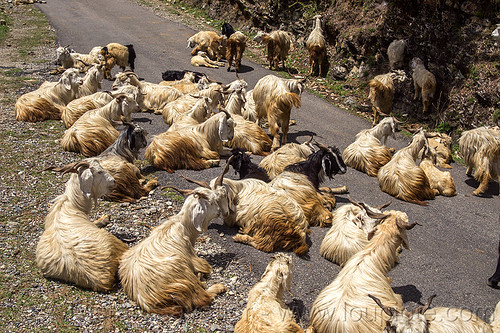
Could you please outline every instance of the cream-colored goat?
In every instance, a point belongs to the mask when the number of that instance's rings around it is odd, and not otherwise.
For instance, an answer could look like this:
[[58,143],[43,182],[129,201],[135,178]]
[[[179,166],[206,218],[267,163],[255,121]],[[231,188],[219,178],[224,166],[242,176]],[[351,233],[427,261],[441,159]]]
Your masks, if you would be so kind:
[[[273,75],[267,75],[259,80],[253,90],[253,96],[255,103],[255,109],[257,117],[257,122],[263,118],[267,118],[269,125],[269,130],[273,139],[272,150],[276,150],[282,145],[287,144],[287,136],[289,125],[291,109],[294,106],[298,108],[301,104],[300,94],[304,88],[304,82],[300,80],[295,80],[291,79],[285,80]],[[281,141],[279,131],[280,127],[282,132]]]
[[370,129],[363,130],[356,135],[356,140],[347,147],[343,153],[343,158],[346,165],[359,171],[367,173],[369,176],[376,177],[380,168],[391,160],[392,156],[390,149],[385,146],[387,137],[395,135],[396,124],[393,117],[387,117],[374,127]]
[[100,64],[96,64],[89,69],[85,75],[82,80],[82,84],[78,88],[78,92],[76,98],[80,98],[81,97],[90,95],[96,92],[101,88],[101,84],[104,77],[104,66]]
[[288,55],[289,51],[291,47],[291,37],[287,31],[277,30],[270,33],[259,31],[253,40],[257,42],[264,43],[267,47],[267,60],[269,61],[269,65],[270,69],[277,69],[280,61],[284,70],[285,68],[285,61]]
[[496,180],[500,185],[500,130],[496,128],[480,127],[475,129],[464,131],[459,140],[460,151],[467,166],[466,174],[471,176],[474,169],[474,178],[480,183],[477,189],[472,192],[477,196],[487,191],[489,182]]
[[309,61],[311,68],[309,74],[310,76],[316,71],[316,67],[319,75],[324,76],[324,71],[327,59],[326,41],[323,35],[323,31],[321,25],[321,15],[317,15],[312,18],[315,19],[315,23],[313,29],[310,34],[305,43],[305,46],[309,53]]
[[377,176],[381,190],[397,198],[405,201],[422,205],[427,205],[427,202],[422,200],[434,199],[435,195],[430,186],[429,180],[422,168],[417,165],[416,162],[419,153],[423,147],[428,147],[427,139],[427,135],[424,131],[420,131],[414,135],[410,144],[406,147],[397,152],[389,162],[380,168]]
[[450,197],[456,195],[456,187],[453,179],[450,172],[440,171],[435,165],[437,156],[436,152],[433,148],[429,147],[424,154],[419,165],[425,173],[429,181],[430,186],[434,191],[435,195],[441,195]]
[[380,115],[387,116],[391,113],[394,93],[394,86],[392,77],[390,72],[386,74],[378,75],[373,78],[369,83],[369,93],[368,97],[371,101],[373,112],[373,127],[379,122]]
[[109,192],[115,184],[114,178],[104,170],[96,160],[85,160],[80,162],[69,164],[63,167],[49,169],[65,173],[73,173],[67,182],[64,194],[57,197],[45,220],[45,229],[38,243],[36,250],[36,262],[43,275],[47,277],[73,283],[81,287],[99,291],[108,291],[114,288],[116,281],[116,276],[120,257],[127,248],[125,244],[107,231],[99,228],[101,225],[93,223],[89,220],[89,214],[93,205],[99,197]]
[[227,147],[236,148],[242,148],[256,155],[268,155],[271,149],[272,141],[260,126],[254,122],[246,120],[242,115],[242,110],[246,101],[243,89],[239,89],[231,93],[226,105],[225,110],[230,113],[235,122],[234,138],[225,144]]
[[[199,97],[196,103],[190,110],[185,113],[179,115],[175,122],[169,126],[168,131],[174,131],[185,127],[194,126],[204,122],[210,117],[212,113],[211,102],[210,98],[206,97]],[[217,113],[219,111],[216,109]]]
[[431,101],[434,97],[435,92],[436,88],[436,79],[434,75],[429,71],[425,68],[422,60],[418,58],[413,58],[411,62],[411,67],[413,70],[413,79],[415,92],[414,97],[414,101],[418,98],[422,98],[423,106],[423,113],[425,113],[429,108]]
[[307,160],[309,155],[314,152],[314,148],[311,144],[312,140],[307,141],[302,144],[289,143],[281,147],[264,158],[259,164],[259,166],[265,169],[270,179],[274,179],[277,176],[282,173],[286,166],[295,163]]
[[43,86],[36,90],[25,94],[18,98],[15,105],[16,120],[20,121],[35,122],[51,119],[57,120],[61,118],[63,107],[76,98],[78,91],[78,87],[83,83],[82,79],[79,75],[78,69],[72,68],[68,68],[62,75],[58,82],[54,85],[43,87]]
[[204,67],[215,68],[223,67],[225,64],[222,62],[215,61],[210,59],[207,55],[207,53],[202,51],[198,51],[198,54],[193,56],[192,57],[190,61],[191,65],[196,67],[200,67],[200,66]]
[[333,215],[331,228],[325,236],[321,244],[320,253],[323,257],[341,266],[342,266],[355,254],[364,249],[374,235],[376,228],[381,221],[385,216],[380,210],[389,204],[374,208],[368,206],[363,203],[358,203],[351,200],[352,203],[344,205],[334,210],[332,214]]
[[146,311],[162,314],[177,315],[210,305],[215,295],[225,291],[226,287],[221,284],[214,284],[206,290],[200,280],[203,275],[207,276],[212,272],[212,268],[206,260],[198,257],[195,252],[194,247],[195,242],[200,233],[206,232],[209,224],[214,218],[228,213],[227,195],[225,189],[222,185],[222,174],[217,180],[213,189],[199,187],[194,190],[180,190],[187,197],[179,213],[167,219],[159,226],[153,229],[150,235],[138,244],[124,253],[120,263],[119,274],[122,285],[127,295]]
[[288,255],[279,253],[274,255],[271,261],[268,265],[259,282],[255,284],[249,292],[246,308],[243,310],[242,317],[237,323],[234,330],[235,333],[254,333],[258,332],[275,333],[300,333],[304,331],[296,324],[293,312],[283,303],[283,295],[285,290],[290,292],[292,280],[292,258]]
[[196,56],[200,50],[207,53],[209,58],[213,60],[215,59],[220,60],[221,56],[218,51],[220,45],[224,37],[218,35],[215,31],[201,31],[187,39],[187,47],[194,48],[191,53],[192,56]]
[[184,95],[183,93],[173,87],[161,85],[144,81],[139,81],[137,74],[130,72],[117,73],[112,87],[115,89],[128,84],[138,87],[141,94],[144,94],[144,98],[143,102],[145,110],[152,110],[156,113],[160,112],[168,103]]
[[133,94],[124,93],[119,95],[114,99],[103,107],[89,111],[84,114],[69,128],[65,132],[60,143],[64,150],[80,153],[87,157],[98,155],[115,142],[119,134],[115,127],[117,125],[122,124],[121,117],[123,116],[126,121],[131,121],[131,113],[139,111],[139,107]]
[[200,170],[219,165],[220,160],[220,156],[223,152],[223,142],[229,140],[233,137],[234,129],[234,122],[228,114],[222,112],[213,116],[206,121],[198,125],[183,128],[173,131],[167,131],[154,137],[153,140],[146,150],[145,157],[151,164],[157,168],[165,170],[172,173],[178,169],[187,169]]
[[224,89],[219,85],[215,85],[203,90],[202,90],[195,94],[187,94],[165,105],[162,109],[154,113],[158,114],[162,114],[163,119],[167,125],[172,125],[176,120],[179,116],[188,111],[196,104],[200,97],[208,97],[210,100],[210,104],[209,106],[211,111],[214,112],[219,104],[223,101],[223,97]]
[[377,231],[368,245],[362,250],[349,259],[334,281],[320,292],[313,304],[310,315],[310,325],[306,331],[307,333],[324,332],[334,333],[357,332],[382,332],[388,317],[367,295],[372,294],[388,306],[401,310],[403,304],[401,296],[394,293],[389,284],[387,273],[397,260],[397,248],[401,245],[408,247],[407,230],[411,229],[415,224],[409,224],[406,214],[398,211],[385,211],[389,216],[377,227]]

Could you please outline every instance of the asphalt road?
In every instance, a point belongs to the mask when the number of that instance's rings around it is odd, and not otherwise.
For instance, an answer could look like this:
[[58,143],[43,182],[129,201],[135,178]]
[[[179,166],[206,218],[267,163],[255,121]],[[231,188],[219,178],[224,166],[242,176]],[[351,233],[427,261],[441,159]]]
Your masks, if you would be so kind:
[[[481,317],[487,318],[500,298],[500,291],[486,287],[486,280],[492,274],[496,264],[498,239],[500,228],[500,212],[499,187],[497,183],[492,183],[487,194],[480,198],[471,194],[477,185],[475,181],[465,176],[465,167],[453,163],[452,174],[456,183],[458,195],[451,198],[437,197],[424,207],[400,201],[395,199],[390,208],[406,212],[410,220],[420,222],[422,226],[409,231],[411,250],[401,253],[400,264],[391,271],[390,275],[395,292],[402,294],[405,304],[413,309],[415,303],[424,302],[431,294],[438,293],[433,306],[465,307],[478,313]],[[88,52],[94,46],[115,42],[134,45],[137,54],[136,71],[140,77],[152,82],[161,82],[161,73],[168,69],[190,69],[204,72],[214,79],[227,83],[235,79],[235,74],[224,69],[193,68],[190,64],[190,49],[186,49],[186,39],[197,32],[193,29],[157,16],[149,8],[139,6],[134,1],[118,0],[95,1],[81,0],[49,0],[47,4],[37,5],[48,17],[57,34],[60,45],[70,44],[77,52]],[[371,125],[368,121],[356,117],[307,92],[302,95],[302,108],[292,110],[292,118],[297,119],[297,125],[290,128],[289,141],[302,143],[313,133],[324,143],[337,146],[342,150],[354,140],[355,134]],[[311,243],[310,258],[306,260],[294,256],[293,304],[301,311],[302,322],[306,322],[311,305],[318,293],[335,278],[340,268],[319,256],[319,246],[328,229],[313,228],[310,238]],[[352,199],[375,205],[387,202],[391,197],[380,191],[377,180],[350,168],[345,175],[340,175],[325,185],[334,186],[348,185]],[[225,228],[219,220],[210,225],[209,232],[214,240],[227,248],[229,253],[250,263],[252,270],[249,274],[261,275],[267,265],[270,255],[241,244],[234,243],[230,237],[237,231]],[[174,184],[185,187],[193,187],[179,178],[181,174],[208,181],[220,172],[220,167],[199,172],[181,170],[172,175],[162,171],[156,173],[160,185]],[[135,114],[134,121],[146,128],[150,136],[161,133],[167,129],[160,116],[149,114]],[[244,58],[241,77],[248,82],[250,89],[262,77],[272,72]],[[407,145],[408,139],[398,135],[397,140],[389,139],[388,144],[399,149]],[[338,197],[338,206],[347,203],[347,197],[342,195]]]

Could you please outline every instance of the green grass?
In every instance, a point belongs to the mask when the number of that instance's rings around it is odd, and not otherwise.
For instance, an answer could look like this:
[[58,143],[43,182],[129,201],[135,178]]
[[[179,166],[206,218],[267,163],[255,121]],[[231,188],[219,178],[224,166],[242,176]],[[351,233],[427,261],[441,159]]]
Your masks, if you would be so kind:
[[174,202],[181,203],[184,201],[184,197],[174,190],[170,188],[164,188],[161,194],[167,198],[168,199]]
[[1,12],[0,13],[0,20],[3,20],[7,23],[4,25],[0,25],[0,43],[1,43],[7,38],[9,30],[9,25],[10,25],[12,21],[5,13]]

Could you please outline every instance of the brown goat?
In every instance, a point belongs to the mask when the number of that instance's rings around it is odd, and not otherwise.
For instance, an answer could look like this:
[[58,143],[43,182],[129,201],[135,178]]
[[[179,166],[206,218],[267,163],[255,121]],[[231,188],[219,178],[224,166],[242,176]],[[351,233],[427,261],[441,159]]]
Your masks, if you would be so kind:
[[226,58],[228,65],[227,71],[231,71],[230,70],[234,58],[235,64],[235,70],[238,71],[240,66],[242,57],[246,47],[246,43],[248,38],[242,33],[239,31],[234,32],[227,40],[226,45]]
[[380,113],[384,116],[388,116],[392,110],[392,107],[394,91],[393,80],[390,73],[379,75],[375,76],[369,83],[369,98],[372,104],[373,114],[373,127],[379,122]]

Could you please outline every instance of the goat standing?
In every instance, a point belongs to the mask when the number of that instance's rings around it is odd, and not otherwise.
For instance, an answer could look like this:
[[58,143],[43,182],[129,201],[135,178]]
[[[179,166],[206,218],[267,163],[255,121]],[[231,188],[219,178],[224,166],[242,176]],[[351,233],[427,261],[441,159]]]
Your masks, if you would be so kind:
[[321,26],[321,15],[317,15],[313,17],[315,20],[315,24],[313,29],[306,41],[305,46],[309,53],[309,60],[311,68],[309,75],[311,75],[315,72],[319,72],[319,75],[324,76],[324,71],[327,54],[326,47],[326,43]]

